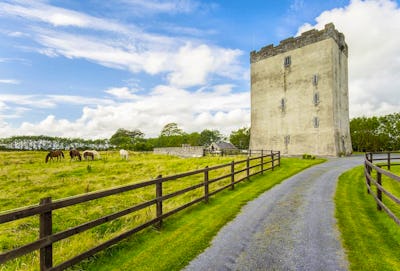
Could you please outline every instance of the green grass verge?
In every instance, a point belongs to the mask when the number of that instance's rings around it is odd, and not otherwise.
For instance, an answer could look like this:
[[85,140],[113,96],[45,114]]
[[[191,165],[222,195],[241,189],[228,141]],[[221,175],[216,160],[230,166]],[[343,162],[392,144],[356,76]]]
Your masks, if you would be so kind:
[[237,185],[235,190],[224,191],[212,197],[208,204],[201,203],[165,220],[161,231],[150,229],[143,231],[112,247],[96,255],[90,259],[71,269],[74,270],[171,270],[180,270],[185,266],[195,257],[210,245],[211,240],[223,226],[237,215],[243,205],[280,182],[306,168],[324,161],[320,159],[314,160],[306,160],[294,158],[282,158],[281,167],[272,172],[267,172],[263,175]]
[[372,196],[367,193],[362,165],[346,172],[340,176],[335,197],[336,207],[336,216],[341,234],[343,244],[347,252],[351,270],[400,270],[400,227],[384,212],[377,211],[376,204]]

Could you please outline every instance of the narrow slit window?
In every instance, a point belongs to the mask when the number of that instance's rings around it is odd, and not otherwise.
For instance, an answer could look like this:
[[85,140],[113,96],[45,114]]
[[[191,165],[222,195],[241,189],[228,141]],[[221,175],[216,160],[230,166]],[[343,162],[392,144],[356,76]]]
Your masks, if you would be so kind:
[[286,146],[290,143],[290,135],[286,135],[284,138],[284,142]]
[[284,59],[284,65],[285,67],[289,67],[291,64],[291,56],[286,56]]
[[285,100],[283,97],[281,100],[281,105],[280,105],[282,113],[283,112],[285,112],[286,104]]
[[318,76],[319,75],[315,74],[314,73],[312,81],[314,86],[317,86],[318,82]]
[[319,126],[319,118],[318,117],[314,117],[313,120],[313,122],[314,128],[318,128]]
[[313,102],[315,106],[319,104],[320,103],[319,94],[318,92],[315,92],[313,96]]

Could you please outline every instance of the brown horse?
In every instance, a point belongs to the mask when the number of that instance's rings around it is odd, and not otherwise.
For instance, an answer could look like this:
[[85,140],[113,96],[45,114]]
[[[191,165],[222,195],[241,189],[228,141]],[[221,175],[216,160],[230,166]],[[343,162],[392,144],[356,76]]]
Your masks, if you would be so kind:
[[64,156],[63,152],[60,150],[53,150],[49,152],[46,157],[45,161],[46,163],[50,160],[53,161],[53,158],[56,157],[58,162],[60,160],[65,157]]
[[75,158],[75,159],[77,158],[81,161],[82,158],[80,152],[78,150],[74,149],[75,150],[70,150],[69,154],[70,153],[71,160]]
[[84,159],[87,160],[88,160],[90,156],[91,160],[94,160],[94,156],[95,156],[93,152],[88,151],[84,151],[83,154]]

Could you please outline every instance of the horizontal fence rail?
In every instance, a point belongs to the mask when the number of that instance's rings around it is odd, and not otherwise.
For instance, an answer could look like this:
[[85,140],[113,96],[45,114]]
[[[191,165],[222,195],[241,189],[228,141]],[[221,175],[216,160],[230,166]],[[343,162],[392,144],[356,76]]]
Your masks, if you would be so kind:
[[[52,201],[51,197],[42,199],[38,205],[20,208],[0,213],[0,224],[19,220],[28,217],[39,216],[39,238],[35,241],[1,253],[0,258],[0,264],[4,263],[35,251],[39,251],[40,270],[64,270],[95,254],[148,227],[153,226],[160,228],[164,219],[199,202],[208,202],[211,196],[226,189],[234,189],[235,185],[253,176],[269,170],[273,171],[275,167],[280,166],[280,151],[267,151],[262,150],[249,152],[247,159],[201,169],[164,177],[160,175],[152,180],[76,196]],[[68,229],[53,233],[52,211],[94,200],[135,190],[146,187],[154,187],[154,198],[140,203],[120,211],[112,213]],[[148,220],[143,223],[120,234],[66,261],[60,263],[56,266],[53,265],[53,244],[57,242],[119,218],[151,206],[155,206],[156,217]],[[163,202],[196,189],[203,189],[203,195],[171,210],[164,212]],[[162,185],[167,182],[201,174],[203,182],[178,190],[166,193]],[[219,183],[222,179],[230,182],[212,190],[211,184]],[[226,169],[229,173],[211,177],[211,174],[220,169]],[[244,177],[238,178],[238,174],[246,172]]]
[[[400,199],[392,194],[388,190],[383,187],[382,180],[382,176],[385,176],[390,179],[396,182],[400,182],[400,176],[398,176],[389,171],[391,166],[400,165],[396,160],[400,162],[400,152],[383,152],[381,153],[365,153],[364,168],[364,173],[366,180],[367,192],[372,195],[375,200],[377,204],[377,208],[379,211],[384,210],[400,227],[400,220],[392,210],[388,206],[383,203],[383,195],[386,195],[387,199],[391,201],[395,204],[400,205]],[[373,184],[376,188],[376,192],[375,194],[371,186]],[[374,175],[373,172],[375,172],[377,178],[371,177]],[[387,167],[388,170],[383,169],[382,167]]]

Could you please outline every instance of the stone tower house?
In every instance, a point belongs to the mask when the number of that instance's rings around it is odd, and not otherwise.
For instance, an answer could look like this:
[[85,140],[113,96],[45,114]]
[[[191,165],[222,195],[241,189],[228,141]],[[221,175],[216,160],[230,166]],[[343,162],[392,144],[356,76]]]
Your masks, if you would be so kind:
[[278,46],[269,45],[256,52],[252,51],[250,55],[251,63],[251,130],[250,149],[267,149],[280,150],[283,155],[297,155],[308,154],[328,156],[349,155],[352,151],[349,124],[348,80],[348,48],[343,34],[337,31],[333,24],[327,24],[323,30],[319,31],[314,29],[303,33],[299,37],[284,39]]

